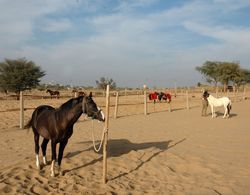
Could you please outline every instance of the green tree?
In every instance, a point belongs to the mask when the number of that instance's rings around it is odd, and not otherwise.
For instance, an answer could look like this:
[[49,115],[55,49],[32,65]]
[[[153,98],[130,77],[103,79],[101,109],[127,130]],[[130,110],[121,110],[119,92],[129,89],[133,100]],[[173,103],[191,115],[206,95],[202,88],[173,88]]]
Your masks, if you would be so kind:
[[107,85],[111,86],[110,87],[110,89],[114,89],[116,88],[116,84],[113,79],[105,78],[106,77],[101,77],[99,81],[97,79],[96,82],[97,88],[102,89],[104,89],[105,90]]
[[45,72],[41,70],[41,68],[34,63],[34,62],[26,60],[25,58],[21,58],[16,60],[6,59],[2,62],[0,62],[0,87],[4,90],[15,92],[19,98],[20,91],[22,91],[28,89],[34,88],[39,85],[40,79],[42,77],[45,75]]
[[244,79],[240,81],[240,84],[250,83],[250,70],[246,69],[241,69],[241,72],[242,76]]
[[223,84],[224,88],[224,90],[225,92],[227,88],[230,81],[234,82],[235,85],[239,84],[244,78],[242,74],[242,72],[239,64],[234,62],[220,62],[219,71],[219,81]]
[[218,82],[222,83],[224,87],[224,91],[226,91],[228,86],[229,82],[233,82],[236,87],[240,86],[242,84],[249,82],[250,78],[250,71],[245,69],[242,69],[239,64],[240,63],[234,62],[218,62],[206,61],[202,66],[198,67],[195,69],[205,76],[206,79],[209,83],[214,82],[216,86]]
[[214,83],[216,87],[219,80],[219,63],[217,62],[207,61],[201,66],[196,67],[196,70],[200,72],[205,78],[207,82],[212,83]]

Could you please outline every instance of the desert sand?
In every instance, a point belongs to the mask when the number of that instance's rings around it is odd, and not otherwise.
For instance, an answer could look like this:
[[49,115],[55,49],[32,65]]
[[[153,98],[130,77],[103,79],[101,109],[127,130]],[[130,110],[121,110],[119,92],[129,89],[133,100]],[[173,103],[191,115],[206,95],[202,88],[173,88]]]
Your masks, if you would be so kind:
[[[94,153],[91,134],[92,122],[83,116],[74,126],[74,132],[65,150],[62,165],[64,172],[63,177],[57,174],[54,178],[50,176],[50,165],[43,166],[41,170],[37,170],[35,163],[34,143],[32,130],[19,129],[19,102],[15,100],[0,100],[0,194],[205,194],[249,194],[250,190],[250,134],[249,119],[250,99],[234,102],[231,117],[227,119],[222,119],[223,108],[217,109],[217,118],[212,119],[208,108],[208,117],[201,117],[201,102],[199,98],[190,102],[191,106],[189,110],[185,108],[185,97],[183,102],[173,99],[172,112],[168,112],[168,103],[148,104],[148,110],[149,114],[145,116],[143,112],[143,104],[126,105],[126,102],[136,102],[132,99],[141,99],[136,96],[119,101],[123,105],[119,107],[117,120],[113,118],[114,98],[111,99],[109,137],[108,146],[108,157],[107,184],[102,184],[102,153]],[[41,99],[39,100],[25,100],[25,123],[29,120],[33,110],[38,105],[47,104],[57,107],[68,99]],[[100,139],[103,125],[94,121],[95,138]],[[104,106],[104,101],[100,98],[94,98],[99,105]],[[48,161],[51,157],[50,145],[48,145]],[[42,160],[40,151],[40,159]]]

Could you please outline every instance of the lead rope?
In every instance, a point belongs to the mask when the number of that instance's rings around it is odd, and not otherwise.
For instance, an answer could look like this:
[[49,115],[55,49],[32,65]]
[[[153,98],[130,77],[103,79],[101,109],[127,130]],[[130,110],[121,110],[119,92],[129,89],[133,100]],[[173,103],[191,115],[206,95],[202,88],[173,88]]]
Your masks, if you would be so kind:
[[98,148],[98,150],[96,147],[94,133],[94,120],[92,120],[92,137],[94,150],[97,152],[99,152],[103,143],[104,137],[105,132],[107,132],[107,129],[103,128],[103,130],[100,144]]

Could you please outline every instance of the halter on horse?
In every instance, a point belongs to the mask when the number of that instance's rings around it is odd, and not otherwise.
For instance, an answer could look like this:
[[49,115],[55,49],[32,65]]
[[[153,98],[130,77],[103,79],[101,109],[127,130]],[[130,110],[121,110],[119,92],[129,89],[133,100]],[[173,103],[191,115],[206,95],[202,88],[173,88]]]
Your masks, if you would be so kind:
[[62,174],[60,167],[64,149],[68,142],[68,139],[72,136],[73,132],[73,127],[75,123],[79,118],[81,114],[85,114],[93,119],[96,119],[100,121],[105,121],[104,115],[100,108],[98,108],[96,104],[92,98],[92,93],[88,96],[80,96],[76,98],[71,99],[56,109],[52,107],[47,105],[43,105],[36,108],[33,113],[31,119],[25,127],[27,128],[32,127],[34,135],[35,146],[36,160],[36,164],[39,170],[40,169],[39,154],[39,136],[42,136],[44,138],[41,146],[43,155],[43,162],[45,166],[47,164],[46,159],[46,150],[49,140],[51,140],[52,155],[51,176],[55,177],[54,169],[56,157],[56,147],[57,143],[60,143],[58,157],[59,173]]
[[210,104],[212,114],[212,118],[216,117],[215,111],[214,107],[217,107],[224,106],[224,114],[223,118],[227,117],[228,118],[230,114],[230,111],[232,107],[232,105],[231,101],[228,97],[216,98],[211,95],[206,91],[203,93],[203,97],[208,100],[209,106]]

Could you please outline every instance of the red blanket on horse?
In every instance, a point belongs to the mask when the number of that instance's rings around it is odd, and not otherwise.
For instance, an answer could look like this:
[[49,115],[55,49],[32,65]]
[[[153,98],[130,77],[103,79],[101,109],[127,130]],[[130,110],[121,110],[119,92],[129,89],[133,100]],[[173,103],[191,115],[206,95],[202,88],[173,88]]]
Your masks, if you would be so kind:
[[158,93],[156,92],[152,93],[150,93],[149,96],[149,100],[157,100],[158,98]]

